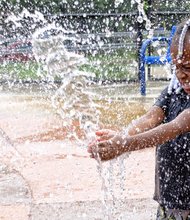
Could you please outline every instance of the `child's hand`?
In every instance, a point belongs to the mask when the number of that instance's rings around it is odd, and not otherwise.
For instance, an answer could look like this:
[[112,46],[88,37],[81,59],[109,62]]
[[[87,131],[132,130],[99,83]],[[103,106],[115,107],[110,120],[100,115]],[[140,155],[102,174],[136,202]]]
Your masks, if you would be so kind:
[[97,141],[101,141],[108,140],[111,138],[113,138],[116,134],[116,132],[112,130],[106,129],[101,129],[103,130],[96,131]]
[[127,151],[126,144],[127,139],[123,137],[120,135],[115,135],[114,137],[108,140],[106,140],[98,142],[98,140],[95,144],[95,142],[88,146],[88,152],[89,152],[91,157],[96,159],[98,160],[105,161],[110,160],[121,155],[122,154]]
[[92,151],[93,146],[96,146],[98,141],[96,140],[93,141],[88,144],[87,151],[90,155],[91,158],[94,158],[93,149]]
[[116,132],[112,130],[107,129],[104,129],[96,131],[96,133],[95,133],[97,137],[96,139],[88,144],[88,153],[90,153],[90,157],[94,158],[94,156],[93,152],[92,147],[97,145],[98,143],[99,142],[108,140],[112,138],[116,135]]

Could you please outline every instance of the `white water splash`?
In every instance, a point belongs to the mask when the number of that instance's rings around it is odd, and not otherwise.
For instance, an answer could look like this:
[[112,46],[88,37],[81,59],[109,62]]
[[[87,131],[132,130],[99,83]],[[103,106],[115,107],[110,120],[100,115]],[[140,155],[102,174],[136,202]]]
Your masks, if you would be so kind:
[[148,38],[151,38],[153,35],[153,29],[151,27],[152,25],[150,19],[148,18],[144,9],[144,5],[143,1],[139,0],[131,0],[131,3],[132,5],[136,3],[139,5],[137,5],[138,13],[139,13],[137,19],[137,20],[139,23],[143,23],[145,20],[145,28],[148,32]]
[[32,42],[33,44],[33,51],[37,61],[43,64],[47,72],[47,77],[49,81],[54,81],[55,77],[59,77],[60,82],[61,80],[61,85],[52,97],[52,104],[57,110],[63,120],[64,125],[67,129],[68,137],[69,139],[73,138],[76,140],[81,141],[76,132],[71,128],[75,120],[79,122],[80,129],[84,132],[84,137],[82,141],[85,139],[91,139],[95,134],[95,130],[97,129],[99,120],[99,112],[96,107],[97,107],[92,98],[92,94],[87,91],[87,87],[90,82],[89,77],[92,77],[92,74],[81,71],[78,70],[78,67],[87,62],[83,55],[68,51],[66,47],[68,43],[75,43],[76,39],[68,35],[70,34],[62,28],[58,28],[54,25],[50,25],[34,33]]
[[[68,139],[76,139],[81,145],[86,145],[86,140],[91,140],[95,138],[95,132],[99,125],[99,119],[100,113],[97,109],[97,105],[93,100],[93,96],[87,89],[88,84],[90,83],[89,78],[92,74],[77,70],[78,67],[86,62],[85,56],[68,51],[65,44],[68,40],[75,41],[74,37],[68,37],[68,32],[62,29],[58,29],[51,25],[39,31],[33,35],[33,51],[38,62],[40,62],[45,66],[50,81],[53,81],[56,76],[61,78],[62,84],[52,97],[52,103],[63,120],[64,125],[67,129],[68,135],[67,133]],[[113,219],[123,219],[121,213],[118,213],[119,207],[124,199],[125,183],[125,171],[124,158],[120,156],[120,158],[113,160],[108,163],[102,163],[99,161],[97,166],[102,182],[102,201],[104,208],[104,219],[112,220]],[[84,131],[84,138],[81,140],[73,129],[71,129],[73,120],[79,120],[80,130]],[[51,36],[52,31],[47,31],[54,29],[57,34]]]

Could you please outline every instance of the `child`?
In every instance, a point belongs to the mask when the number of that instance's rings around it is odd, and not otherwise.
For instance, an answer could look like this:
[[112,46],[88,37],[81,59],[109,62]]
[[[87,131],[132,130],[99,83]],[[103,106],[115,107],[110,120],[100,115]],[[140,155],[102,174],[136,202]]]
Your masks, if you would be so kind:
[[159,204],[157,220],[181,219],[186,220],[190,219],[190,18],[188,21],[179,25],[172,41],[171,50],[172,59],[176,69],[175,72],[181,87],[180,92],[175,92],[175,89],[168,93],[168,87],[163,91],[156,102],[147,113],[138,119],[129,126],[127,135],[125,132],[118,133],[108,130],[101,130],[96,133],[98,139],[96,143],[89,144],[88,151],[91,157],[104,161],[112,159],[126,152],[156,146],[155,191],[154,198]]

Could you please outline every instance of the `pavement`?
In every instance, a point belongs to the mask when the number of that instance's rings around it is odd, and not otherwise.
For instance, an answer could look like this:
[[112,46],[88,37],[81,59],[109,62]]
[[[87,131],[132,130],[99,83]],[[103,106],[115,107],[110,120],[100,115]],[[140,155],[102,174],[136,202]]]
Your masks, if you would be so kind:
[[[98,170],[98,164],[95,160],[91,159],[86,151],[86,147],[80,145],[74,141],[65,140],[66,132],[63,121],[52,107],[50,99],[47,95],[36,93],[17,93],[2,90],[0,97],[0,141],[1,148],[0,153],[0,220],[55,220],[110,219],[119,219],[118,215],[122,214],[124,220],[148,220],[155,219],[156,208],[157,204],[152,199],[154,188],[154,149],[149,149],[133,152],[126,156],[122,170],[118,164],[121,163],[117,160],[111,165],[107,162],[103,164],[103,168],[107,173],[108,169],[106,166],[113,168],[112,173],[112,187],[109,196],[114,197],[114,204],[111,205],[112,201],[108,199],[106,207],[102,204],[102,198],[105,198],[105,189],[110,190],[105,185],[105,179],[100,177]],[[150,95],[144,98],[137,94],[133,96],[136,86],[131,86],[133,93],[128,92],[130,86],[123,85],[98,88],[100,93],[99,98],[104,97],[104,107],[106,107],[106,112],[102,110],[102,123],[113,127],[118,128],[143,113],[153,102],[159,91],[164,87],[166,83],[162,83],[158,86],[156,83],[149,87]],[[115,213],[108,218],[105,213],[107,208],[109,213],[114,209]],[[119,112],[128,112],[129,118],[121,114],[116,114]],[[96,91],[97,88],[92,88],[91,91]],[[109,93],[109,97],[103,95]],[[123,189],[122,193],[117,191]],[[123,188],[120,186],[123,182]]]

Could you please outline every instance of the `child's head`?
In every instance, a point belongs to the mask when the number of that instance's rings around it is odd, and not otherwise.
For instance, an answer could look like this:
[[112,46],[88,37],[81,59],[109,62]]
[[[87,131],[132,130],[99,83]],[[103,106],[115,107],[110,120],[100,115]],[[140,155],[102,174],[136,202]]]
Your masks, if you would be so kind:
[[190,18],[189,20],[180,24],[179,25],[175,34],[172,41],[171,48],[171,53],[174,66],[175,64],[176,66],[176,75],[182,87],[186,93],[190,94]]

